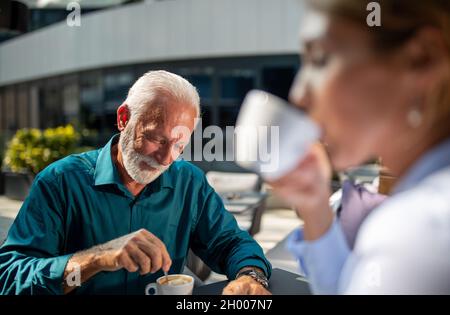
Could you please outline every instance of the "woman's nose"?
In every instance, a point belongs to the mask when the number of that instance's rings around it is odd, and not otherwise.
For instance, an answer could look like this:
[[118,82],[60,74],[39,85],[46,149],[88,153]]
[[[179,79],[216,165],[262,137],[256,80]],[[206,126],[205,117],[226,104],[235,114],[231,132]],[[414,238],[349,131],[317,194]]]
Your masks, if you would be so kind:
[[308,81],[308,69],[304,69],[299,71],[296,76],[290,90],[289,95],[289,101],[296,106],[301,108],[306,111],[310,110],[311,102],[311,96],[310,85]]

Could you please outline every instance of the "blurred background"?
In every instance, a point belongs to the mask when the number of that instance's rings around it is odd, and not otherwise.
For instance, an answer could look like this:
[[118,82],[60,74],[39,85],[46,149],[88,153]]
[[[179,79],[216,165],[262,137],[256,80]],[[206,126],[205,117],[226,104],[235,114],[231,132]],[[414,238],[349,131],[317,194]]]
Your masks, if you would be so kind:
[[[138,77],[151,69],[163,69],[182,75],[198,88],[201,99],[203,129],[212,124],[223,128],[234,125],[242,100],[250,89],[263,89],[286,99],[293,79],[300,66],[299,58],[298,31],[302,10],[299,0],[162,0],[158,1],[92,0],[69,1],[65,0],[1,0],[0,5],[0,158],[3,162],[0,180],[0,243],[2,242],[36,174],[50,163],[69,154],[103,146],[116,131],[116,109],[125,99],[129,88]],[[227,209],[235,215],[241,228],[249,230],[267,253],[300,223],[289,207],[274,197],[256,174],[247,174],[233,162],[217,161],[194,161],[207,175],[209,181],[223,197]],[[202,279],[221,279],[190,254],[187,265]],[[74,14],[74,2],[80,6],[80,26],[66,21]],[[287,269],[296,270],[296,263],[288,256]]]
[[[299,0],[174,0],[156,1],[80,0],[81,26],[68,26],[66,19],[71,10],[67,10],[68,0],[42,0],[12,1],[1,1],[0,49],[0,131],[3,144],[19,129],[29,127],[42,129],[70,124],[82,135],[82,145],[101,146],[116,132],[116,109],[125,99],[128,89],[139,76],[152,69],[164,69],[184,76],[198,88],[201,97],[203,128],[209,125],[228,126],[234,125],[241,101],[249,89],[260,88],[286,98],[290,85],[299,66],[297,34],[301,10]],[[198,164],[203,170],[238,170],[234,163],[200,162]]]
[[[48,164],[69,154],[102,147],[116,131],[116,109],[125,99],[129,88],[138,77],[149,70],[162,69],[182,75],[198,88],[201,99],[203,129],[211,124],[223,128],[234,125],[243,97],[250,89],[262,89],[286,99],[293,79],[300,66],[298,32],[303,10],[301,1],[297,0],[84,0],[77,1],[58,0],[1,0],[0,5],[0,161],[3,161],[0,176],[0,243],[2,242],[25,197],[34,176]],[[301,223],[289,206],[276,198],[256,174],[249,174],[230,161],[192,161],[206,173],[209,182],[223,198],[226,208],[235,215],[240,226],[250,232],[261,245],[274,266],[297,272],[297,262],[284,248],[285,237]],[[190,254],[187,265],[203,280],[214,281],[221,277],[212,273],[197,259]],[[369,184],[377,175],[377,169],[367,168],[358,177]],[[80,26],[67,21],[75,12],[74,3],[80,10]],[[330,201],[339,201],[339,191]],[[335,178],[337,183],[333,190],[339,189],[339,178]],[[229,149],[224,141],[224,154]]]

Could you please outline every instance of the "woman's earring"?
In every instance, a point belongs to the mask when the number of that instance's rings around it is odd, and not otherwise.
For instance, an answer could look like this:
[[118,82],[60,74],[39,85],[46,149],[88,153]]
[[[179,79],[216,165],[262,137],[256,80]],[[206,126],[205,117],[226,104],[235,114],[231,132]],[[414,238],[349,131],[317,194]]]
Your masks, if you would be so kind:
[[423,122],[423,113],[421,109],[422,107],[422,100],[419,96],[415,101],[414,103],[416,103],[410,109],[407,114],[407,122],[410,127],[415,129],[421,126]]
[[407,114],[407,121],[410,127],[411,127],[415,129],[421,126],[423,121],[423,116],[422,112],[418,109],[416,108],[412,108]]

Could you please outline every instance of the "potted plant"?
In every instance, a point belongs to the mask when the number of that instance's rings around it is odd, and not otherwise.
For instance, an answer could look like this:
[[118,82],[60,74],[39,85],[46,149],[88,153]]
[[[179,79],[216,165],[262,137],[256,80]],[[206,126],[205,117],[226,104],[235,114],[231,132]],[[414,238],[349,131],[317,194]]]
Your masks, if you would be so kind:
[[4,163],[5,196],[12,199],[24,200],[28,194],[30,187],[35,175],[51,163],[68,155],[75,152],[77,143],[79,139],[79,135],[70,124],[63,127],[51,128],[41,131],[38,129],[19,129],[9,143],[5,154]]

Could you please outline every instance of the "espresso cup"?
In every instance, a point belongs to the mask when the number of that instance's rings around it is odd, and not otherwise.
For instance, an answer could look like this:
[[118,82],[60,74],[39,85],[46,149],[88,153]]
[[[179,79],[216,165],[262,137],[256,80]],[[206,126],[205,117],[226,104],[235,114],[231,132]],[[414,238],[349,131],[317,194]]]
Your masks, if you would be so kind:
[[194,280],[192,276],[181,274],[171,274],[173,275],[163,276],[157,279],[155,283],[149,283],[145,288],[145,294],[148,295],[192,295],[194,284]]
[[235,131],[235,143],[236,163],[242,167],[260,174],[264,179],[273,180],[281,178],[295,168],[305,155],[311,145],[320,138],[320,129],[304,112],[278,97],[269,93],[258,90],[252,90],[245,97],[237,119]]

